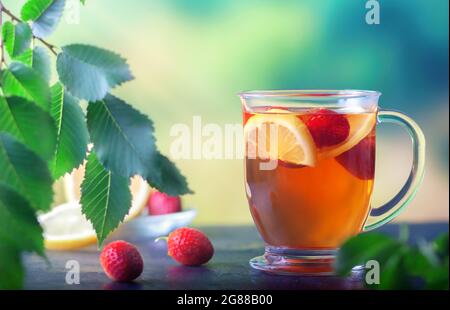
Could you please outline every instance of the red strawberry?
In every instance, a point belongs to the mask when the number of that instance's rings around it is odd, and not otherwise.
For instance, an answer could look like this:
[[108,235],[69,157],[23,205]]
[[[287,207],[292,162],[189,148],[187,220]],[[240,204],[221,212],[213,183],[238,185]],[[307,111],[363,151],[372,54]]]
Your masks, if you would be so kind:
[[358,144],[348,151],[336,157],[336,160],[351,173],[357,177],[362,180],[369,180],[374,179],[375,171],[375,164],[376,140],[375,135],[369,135]]
[[339,144],[343,142],[348,138],[350,131],[350,125],[348,121],[344,115],[335,112],[330,110],[324,109],[320,109],[310,117],[306,123],[314,140],[317,147],[322,148],[332,146]]
[[104,271],[109,278],[115,281],[122,282],[128,282],[133,280],[140,276],[143,271],[143,260],[137,248],[133,245],[124,241],[116,241],[105,246],[100,255],[100,263]]
[[148,211],[150,215],[160,215],[174,213],[181,211],[181,201],[180,197],[176,197],[170,196],[164,193],[159,192],[155,191],[150,197],[147,204]]
[[214,253],[214,249],[212,244],[206,235],[197,229],[189,228],[180,228],[171,233],[168,238],[168,255],[172,257],[176,261],[184,265],[191,266],[198,266],[207,263],[212,257]]

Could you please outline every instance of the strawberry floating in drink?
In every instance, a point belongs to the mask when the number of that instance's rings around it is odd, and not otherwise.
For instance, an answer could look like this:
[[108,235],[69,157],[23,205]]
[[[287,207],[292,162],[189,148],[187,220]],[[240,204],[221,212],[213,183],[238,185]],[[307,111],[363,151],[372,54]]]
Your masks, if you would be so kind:
[[345,115],[339,114],[333,111],[325,109],[321,109],[312,115],[307,122],[308,128],[318,148],[322,148],[337,145],[345,141],[348,137],[350,133],[350,125]]
[[375,173],[375,148],[376,140],[375,135],[370,135],[364,139],[350,150],[336,157],[336,160],[352,174],[358,178],[362,180],[369,180],[374,179]]

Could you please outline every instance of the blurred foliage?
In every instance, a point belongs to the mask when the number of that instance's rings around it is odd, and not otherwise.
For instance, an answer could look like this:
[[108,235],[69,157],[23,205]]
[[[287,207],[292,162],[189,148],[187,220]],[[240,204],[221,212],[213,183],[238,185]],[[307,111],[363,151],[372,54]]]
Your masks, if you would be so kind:
[[[341,248],[337,256],[335,267],[338,274],[342,276],[348,276],[355,266],[364,265],[369,261],[374,260],[378,262],[380,269],[380,273],[378,278],[379,284],[365,283],[368,288],[385,290],[400,289],[415,289],[448,290],[449,286],[449,250],[448,246],[449,238],[448,233],[441,236],[431,243],[421,242],[415,247],[408,245],[406,240],[395,240],[385,235],[377,233],[367,233],[355,237],[346,242]],[[371,278],[369,274],[370,270],[366,268],[366,272],[367,277]]]

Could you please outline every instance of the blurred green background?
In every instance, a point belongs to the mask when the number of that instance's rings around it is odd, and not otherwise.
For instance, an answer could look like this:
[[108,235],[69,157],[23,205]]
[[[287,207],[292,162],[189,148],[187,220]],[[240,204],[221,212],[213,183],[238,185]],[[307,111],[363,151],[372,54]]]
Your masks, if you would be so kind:
[[[80,9],[80,23],[73,24],[74,12],[67,16],[51,41],[59,45],[78,42],[89,43],[117,51],[129,60],[136,80],[114,92],[141,109],[154,120],[161,149],[168,154],[172,139],[169,134],[171,126],[177,123],[192,124],[192,117],[199,114],[205,123],[232,124],[241,122],[241,105],[236,93],[242,90],[259,89],[318,89],[322,88],[341,89],[346,88],[380,90],[383,94],[381,107],[400,110],[415,118],[424,129],[428,142],[427,176],[416,199],[400,217],[399,221],[418,222],[441,220],[448,221],[449,211],[449,178],[448,167],[449,131],[448,52],[449,2],[444,0],[412,0],[381,1],[381,25],[369,25],[365,23],[365,0],[244,0],[126,0],[87,0],[86,6]],[[188,177],[195,194],[185,198],[185,204],[197,208],[200,212],[195,224],[242,224],[251,222],[244,193],[243,166],[241,160],[179,160],[178,165]],[[401,129],[384,126],[379,131],[379,139],[375,203],[382,203],[398,191],[409,173],[411,154],[408,136]],[[16,12],[23,1],[5,0],[5,4]]]

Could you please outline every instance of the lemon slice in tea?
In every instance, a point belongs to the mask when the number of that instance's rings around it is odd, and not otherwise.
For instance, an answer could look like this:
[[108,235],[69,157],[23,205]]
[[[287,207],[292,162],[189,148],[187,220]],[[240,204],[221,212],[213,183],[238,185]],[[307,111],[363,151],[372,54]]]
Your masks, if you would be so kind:
[[[272,109],[263,114],[257,114],[249,119],[244,128],[245,140],[247,144],[247,151],[254,150],[256,156],[262,159],[278,159],[284,162],[296,165],[315,166],[317,162],[317,150],[313,139],[306,125],[296,115],[285,110]],[[275,136],[277,145],[273,147],[270,142]]]

